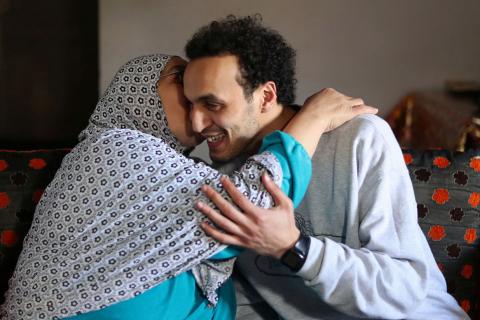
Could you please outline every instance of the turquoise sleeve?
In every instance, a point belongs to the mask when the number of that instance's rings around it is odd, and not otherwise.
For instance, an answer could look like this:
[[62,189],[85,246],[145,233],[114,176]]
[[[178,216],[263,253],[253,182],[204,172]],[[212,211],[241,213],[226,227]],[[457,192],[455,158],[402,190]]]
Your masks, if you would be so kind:
[[301,144],[290,135],[281,131],[275,131],[264,138],[259,152],[268,151],[273,153],[280,163],[283,171],[282,190],[293,201],[294,207],[298,206],[302,200],[308,187],[312,174],[312,169],[311,158]]
[[[292,199],[295,208],[298,206],[302,200],[308,187],[312,173],[312,168],[311,159],[303,146],[299,143],[290,135],[281,131],[275,131],[264,138],[259,152],[268,151],[275,155],[280,163],[283,172],[282,191]],[[220,260],[232,258],[241,253],[242,249],[234,246],[230,246],[208,259]]]
[[132,298],[112,304],[105,308],[66,318],[63,320],[111,320],[115,319],[130,320],[135,320],[139,319],[146,320],[170,319],[187,320],[220,319],[234,319],[236,307],[235,290],[233,286],[233,281],[229,278],[218,290],[219,300],[215,308],[211,307],[199,288],[191,271],[186,271],[147,290],[143,293]]

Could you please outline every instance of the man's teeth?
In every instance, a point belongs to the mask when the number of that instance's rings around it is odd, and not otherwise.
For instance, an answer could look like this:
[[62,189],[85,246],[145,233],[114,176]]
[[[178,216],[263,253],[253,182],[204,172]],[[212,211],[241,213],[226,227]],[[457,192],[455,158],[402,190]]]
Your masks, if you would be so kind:
[[222,139],[225,135],[226,134],[221,134],[219,135],[207,137],[207,141],[210,142],[216,142]]

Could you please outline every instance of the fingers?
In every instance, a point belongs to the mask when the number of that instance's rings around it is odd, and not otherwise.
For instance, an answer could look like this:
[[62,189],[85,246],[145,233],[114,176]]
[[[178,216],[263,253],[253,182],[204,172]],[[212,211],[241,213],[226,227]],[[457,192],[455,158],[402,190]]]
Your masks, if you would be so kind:
[[352,98],[350,99],[351,111],[352,109],[354,115],[367,114],[376,114],[378,113],[378,109],[370,106],[365,105],[364,100],[360,98]]
[[365,105],[354,105],[353,107],[352,105],[352,110],[356,115],[363,114],[376,114],[378,113],[378,109],[377,108]]
[[351,102],[353,106],[357,106],[364,105],[364,103],[363,99],[359,98],[353,98],[349,101]]
[[349,98],[351,107],[353,111],[360,113],[370,113],[375,114],[379,111],[378,110],[377,108],[366,105],[365,104],[364,100],[360,98],[356,98],[346,97]]
[[277,186],[267,173],[262,174],[262,182],[264,185],[266,189],[270,194],[275,202],[275,206],[281,206],[291,200],[283,193],[283,192],[280,187]]
[[[239,226],[231,220],[206,204],[202,202],[196,202],[196,208],[200,211],[206,216],[214,223],[220,228],[227,232],[231,234],[238,234],[242,232]],[[236,210],[232,207],[227,210],[230,215],[234,215],[235,213],[232,214],[229,210]],[[222,212],[226,212],[223,209]]]
[[225,176],[222,176],[220,180],[223,186],[225,191],[227,191],[227,192],[233,201],[242,211],[247,212],[252,210],[254,206],[250,201],[248,198],[247,198],[240,192],[229,178]]
[[205,233],[221,243],[229,245],[241,246],[243,245],[242,241],[239,240],[239,238],[233,235],[222,232],[216,228],[205,222],[200,225],[205,232]]
[[[205,204],[202,204],[206,207],[210,208],[215,213],[216,213],[215,217],[219,216],[223,217],[224,216],[239,225],[244,226],[248,223],[247,219],[244,214],[240,212],[230,203],[225,199],[216,191],[210,187],[206,185],[202,186],[202,190],[207,197],[215,204],[222,214],[215,211]],[[217,221],[212,218],[213,221],[218,225]],[[237,192],[239,191],[233,186]],[[240,194],[242,197],[244,196]]]

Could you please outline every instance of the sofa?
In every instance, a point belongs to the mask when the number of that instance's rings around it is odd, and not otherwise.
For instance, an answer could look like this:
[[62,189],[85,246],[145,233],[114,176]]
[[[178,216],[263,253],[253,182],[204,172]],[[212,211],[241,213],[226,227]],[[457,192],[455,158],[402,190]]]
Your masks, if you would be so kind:
[[[480,218],[480,150],[472,150],[461,153],[457,153],[445,150],[404,150],[403,156],[409,170],[416,196],[419,222],[421,228],[427,238],[438,265],[446,279],[448,290],[473,319],[480,319],[478,291],[480,264],[479,254]],[[52,179],[63,157],[69,152],[68,148],[25,151],[0,150],[0,303],[4,301],[3,294],[7,287],[7,282],[12,273],[22,246],[22,241],[30,226],[35,208],[45,188]]]

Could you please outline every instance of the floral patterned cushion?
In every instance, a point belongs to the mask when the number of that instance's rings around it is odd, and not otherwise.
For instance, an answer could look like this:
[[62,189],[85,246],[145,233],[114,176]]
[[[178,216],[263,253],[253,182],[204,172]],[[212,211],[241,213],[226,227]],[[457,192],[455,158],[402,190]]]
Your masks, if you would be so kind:
[[[479,255],[480,231],[480,150],[461,153],[454,153],[442,150],[426,151],[404,150],[404,158],[409,170],[416,195],[419,223],[427,238],[439,267],[446,278],[449,292],[457,299],[459,303],[473,318],[477,305],[478,287],[480,264]],[[13,270],[22,247],[22,240],[30,226],[36,204],[40,198],[44,189],[52,179],[63,158],[70,150],[64,149],[31,151],[0,151],[0,305],[3,301],[3,294],[6,289],[8,280]]]
[[48,183],[52,180],[56,171],[60,165],[63,158],[69,150],[63,149],[53,149],[51,150],[25,151],[10,151],[0,150],[0,276],[0,305],[3,301],[8,280],[13,272],[19,254],[22,248],[23,239],[31,224],[35,207]]
[[403,156],[409,170],[416,196],[419,223],[429,243],[439,268],[446,278],[448,290],[457,300],[463,309],[473,316],[477,309],[477,286],[479,279],[478,274],[480,266],[479,256],[480,216],[480,150],[474,150],[463,153],[456,153],[444,150],[417,151],[411,150],[404,150]]

